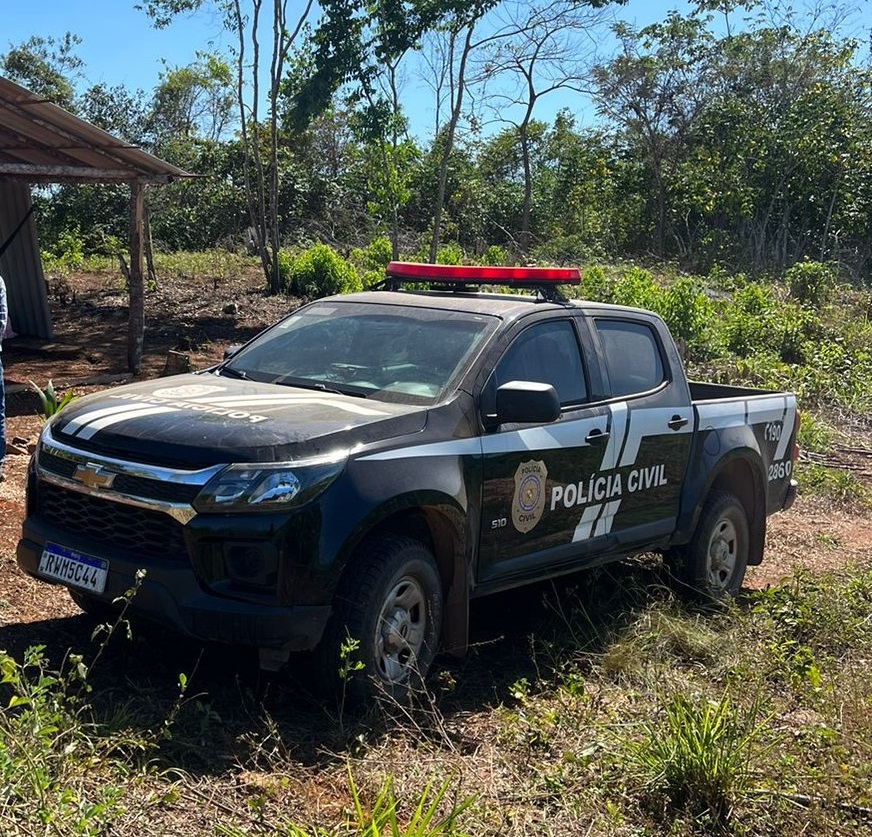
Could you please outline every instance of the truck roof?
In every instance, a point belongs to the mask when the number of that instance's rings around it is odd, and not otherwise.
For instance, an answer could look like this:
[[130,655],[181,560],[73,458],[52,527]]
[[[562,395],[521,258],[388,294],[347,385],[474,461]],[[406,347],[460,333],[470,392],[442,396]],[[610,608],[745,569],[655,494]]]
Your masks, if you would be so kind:
[[[565,311],[566,304],[550,301],[529,294],[443,290],[403,290],[397,291],[377,290],[342,295],[329,298],[331,302],[356,302],[459,311],[494,316],[504,319],[511,319],[529,312],[534,307],[538,310]],[[593,311],[630,312],[651,314],[641,309],[580,299],[568,299],[567,304],[573,307]]]

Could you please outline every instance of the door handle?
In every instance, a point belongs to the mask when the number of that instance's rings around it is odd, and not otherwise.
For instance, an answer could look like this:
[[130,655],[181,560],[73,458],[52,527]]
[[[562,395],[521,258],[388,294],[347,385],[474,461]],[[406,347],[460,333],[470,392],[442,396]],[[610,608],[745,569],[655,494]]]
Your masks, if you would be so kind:
[[668,427],[673,430],[677,430],[689,423],[689,419],[676,414],[671,419],[667,424]]
[[605,442],[609,438],[610,432],[595,428],[586,436],[585,440],[587,444],[599,444]]

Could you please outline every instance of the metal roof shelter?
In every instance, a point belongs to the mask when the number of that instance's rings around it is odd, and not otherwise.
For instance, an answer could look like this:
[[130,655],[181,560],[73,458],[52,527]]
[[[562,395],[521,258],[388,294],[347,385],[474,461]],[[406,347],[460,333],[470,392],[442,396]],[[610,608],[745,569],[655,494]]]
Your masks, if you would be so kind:
[[[30,184],[72,183],[129,183],[131,188],[130,217],[130,315],[128,337],[128,366],[137,373],[141,363],[144,328],[143,235],[144,186],[195,176],[144,151],[140,148],[110,134],[5,78],[0,77],[0,245],[15,230],[32,208]],[[52,337],[46,289],[33,218],[29,216],[0,260],[0,270],[6,282],[12,323],[18,333],[44,338]]]

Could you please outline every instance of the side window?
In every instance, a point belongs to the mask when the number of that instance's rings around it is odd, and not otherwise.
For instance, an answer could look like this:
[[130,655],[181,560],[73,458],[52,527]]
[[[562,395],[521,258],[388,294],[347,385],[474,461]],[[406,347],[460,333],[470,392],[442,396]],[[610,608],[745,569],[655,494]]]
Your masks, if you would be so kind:
[[587,401],[587,388],[578,344],[573,325],[567,320],[534,325],[521,333],[508,348],[496,367],[493,380],[495,388],[510,381],[532,381],[551,384],[557,392],[562,406]]
[[655,334],[647,324],[639,322],[597,319],[596,327],[604,353],[606,366],[613,396],[621,396],[650,391],[660,385],[665,378],[660,346]]

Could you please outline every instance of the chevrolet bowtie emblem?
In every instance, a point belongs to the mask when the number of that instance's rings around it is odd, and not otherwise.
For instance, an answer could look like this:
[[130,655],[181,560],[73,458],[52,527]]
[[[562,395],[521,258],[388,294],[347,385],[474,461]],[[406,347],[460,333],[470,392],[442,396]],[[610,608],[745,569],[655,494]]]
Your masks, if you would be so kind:
[[88,463],[84,465],[78,465],[72,475],[74,479],[82,483],[89,488],[111,488],[116,476],[116,474],[105,469],[100,465],[92,463]]

